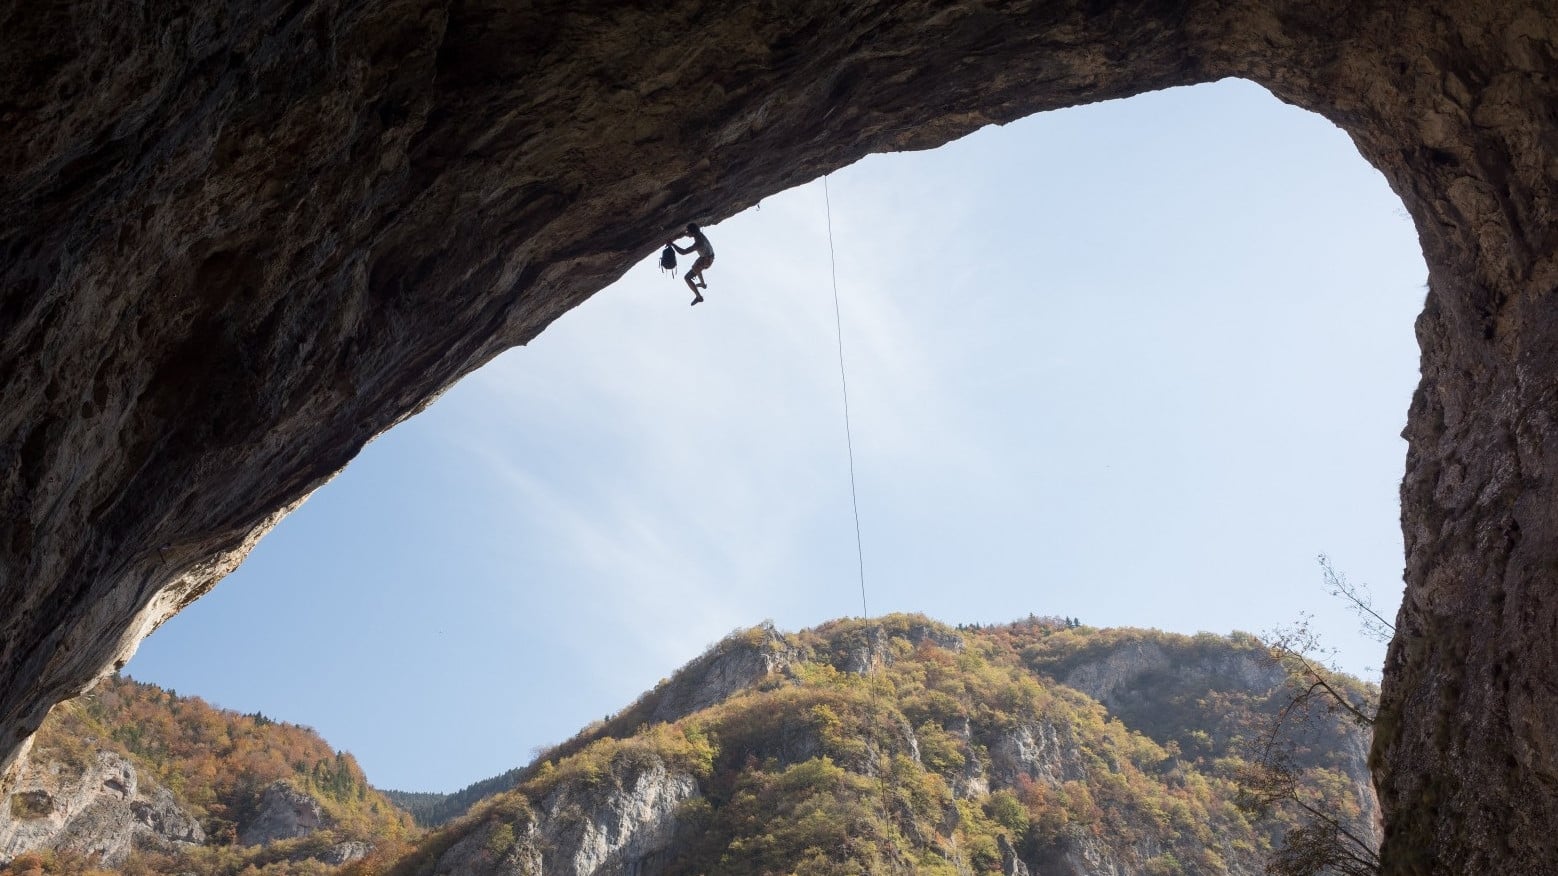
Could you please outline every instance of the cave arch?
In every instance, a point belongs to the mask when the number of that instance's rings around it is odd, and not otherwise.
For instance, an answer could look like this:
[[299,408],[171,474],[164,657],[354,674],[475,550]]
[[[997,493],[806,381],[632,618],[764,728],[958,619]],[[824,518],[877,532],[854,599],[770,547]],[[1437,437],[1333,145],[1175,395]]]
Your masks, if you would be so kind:
[[[1263,630],[1319,607],[1313,551],[1323,547],[1352,578],[1375,582],[1392,615],[1400,599],[1399,433],[1418,370],[1412,323],[1423,300],[1421,250],[1399,201],[1338,128],[1239,79],[1027,117],[925,152],[872,155],[830,176],[872,610],[920,611],[949,623],[1061,612],[1093,623],[1197,630]],[[654,684],[738,625],[763,616],[790,630],[860,611],[842,436],[822,181],[776,194],[710,230],[721,256],[710,309],[686,310],[685,285],[645,261],[538,337],[467,376],[427,410],[373,441],[340,475],[270,533],[233,575],[142,643],[127,673],[235,708],[307,721],[354,754],[376,785],[410,789],[460,785],[513,768],[529,745],[562,738]],[[392,727],[370,719],[358,701],[407,703]],[[1385,646],[1369,642],[1347,665],[1378,672]],[[1355,626],[1337,604],[1327,643],[1342,644]],[[456,691],[505,690],[508,696],[453,695]]]
[[1553,636],[1558,623],[1554,400],[1558,229],[1553,218],[1555,17],[1548,3],[1154,0],[986,5],[751,3],[663,10],[387,0],[374,5],[169,5],[153,10],[13,8],[0,19],[11,39],[0,55],[15,84],[0,113],[16,135],[0,145],[0,606],[0,758],[10,759],[53,702],[79,692],[163,619],[210,587],[270,525],[378,434],[503,348],[525,341],[651,250],[663,235],[644,218],[664,214],[717,219],[871,151],[931,147],[994,120],[1172,85],[1241,76],[1344,127],[1412,212],[1430,270],[1430,296],[1418,323],[1424,377],[1412,404],[1403,506],[1408,588],[1388,664],[1375,756],[1390,872],[1551,872],[1558,853]]

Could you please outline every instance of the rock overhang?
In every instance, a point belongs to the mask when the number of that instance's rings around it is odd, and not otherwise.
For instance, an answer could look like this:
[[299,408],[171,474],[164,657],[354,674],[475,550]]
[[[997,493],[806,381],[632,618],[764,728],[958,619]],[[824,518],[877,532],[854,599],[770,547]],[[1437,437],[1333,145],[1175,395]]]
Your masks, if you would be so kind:
[[234,3],[220,6],[187,2],[136,10],[22,7],[0,14],[11,39],[0,55],[11,88],[0,115],[14,135],[0,146],[0,761],[15,753],[52,703],[80,692],[159,623],[213,585],[271,525],[379,434],[500,351],[526,341],[659,245],[669,216],[715,220],[873,151],[931,147],[991,122],[1163,87],[1240,75],[1341,125],[1402,198],[1416,223],[1430,269],[1430,296],[1418,325],[1424,378],[1412,406],[1403,508],[1408,591],[1388,666],[1377,760],[1394,872],[1510,871],[1554,857],[1558,797],[1532,776],[1551,774],[1557,706],[1539,681],[1556,661],[1542,637],[1558,617],[1545,572],[1558,558],[1552,464],[1558,441],[1550,416],[1558,337],[1553,94],[1557,20],[1545,3],[1142,0],[1127,2],[672,4],[660,9],[506,2]]

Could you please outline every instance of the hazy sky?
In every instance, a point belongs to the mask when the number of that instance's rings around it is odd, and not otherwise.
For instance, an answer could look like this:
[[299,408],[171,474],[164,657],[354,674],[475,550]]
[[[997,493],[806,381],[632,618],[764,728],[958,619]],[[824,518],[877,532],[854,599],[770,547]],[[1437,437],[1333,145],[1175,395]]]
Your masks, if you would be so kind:
[[[1378,669],[1383,653],[1323,591],[1314,555],[1325,551],[1353,580],[1371,583],[1387,617],[1399,603],[1402,561],[1397,492],[1406,448],[1399,436],[1418,369],[1412,324],[1425,295],[1422,256],[1402,205],[1339,129],[1246,83],[1230,81],[1036,116],[929,152],[872,157],[830,178],[870,611],[919,611],[948,622],[1002,622],[1035,613],[1186,632],[1268,631],[1310,610],[1351,671]],[[702,306],[649,259],[543,334],[462,382],[426,412],[382,437],[264,541],[240,570],[146,641],[127,672],[222,705],[310,725],[358,757],[377,786],[447,791],[528,761],[531,751],[619,708],[732,629],[770,619],[789,630],[861,612],[820,180],[707,230],[719,255]]]

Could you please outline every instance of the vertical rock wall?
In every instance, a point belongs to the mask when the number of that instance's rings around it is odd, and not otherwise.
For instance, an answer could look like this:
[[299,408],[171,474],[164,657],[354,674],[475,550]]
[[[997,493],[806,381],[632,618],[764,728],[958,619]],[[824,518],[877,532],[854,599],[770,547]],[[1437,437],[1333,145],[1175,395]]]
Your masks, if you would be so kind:
[[0,338],[0,767],[12,758],[52,703],[83,690],[160,622],[212,586],[278,518],[346,463],[363,444],[501,350],[526,340],[651,251],[670,226],[718,218],[875,150],[931,147],[981,126],[1048,109],[1228,76],[1245,76],[1345,127],[1413,213],[1430,267],[1431,289],[1420,324],[1424,380],[1412,404],[1403,502],[1408,592],[1385,676],[1385,711],[1375,752],[1392,872],[1550,872],[1558,855],[1557,763],[1558,519],[1558,433],[1550,418],[1558,388],[1554,183],[1558,176],[1558,11],[1551,0],[1082,0],[668,3],[652,11],[622,4],[456,0],[172,0],[150,4],[79,0],[0,6]]

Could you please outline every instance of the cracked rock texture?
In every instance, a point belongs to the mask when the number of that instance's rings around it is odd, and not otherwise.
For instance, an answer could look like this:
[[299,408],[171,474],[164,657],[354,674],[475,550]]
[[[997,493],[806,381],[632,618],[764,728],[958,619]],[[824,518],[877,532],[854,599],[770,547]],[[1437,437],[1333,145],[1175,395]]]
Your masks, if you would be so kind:
[[754,642],[751,637],[735,636],[722,641],[714,648],[677,672],[674,681],[649,693],[654,702],[644,702],[651,722],[671,722],[725,700],[737,692],[747,689],[774,673],[783,671],[803,657],[770,623],[755,629],[760,637]]
[[120,866],[134,848],[168,850],[179,844],[201,845],[207,839],[198,821],[182,808],[168,790],[140,774],[133,764],[114,752],[100,751],[87,769],[78,772],[57,761],[25,771],[19,778],[14,800],[0,798],[0,865],[23,852],[41,849],[68,850],[94,855],[106,866]]
[[680,805],[701,796],[696,780],[656,760],[633,768],[615,763],[605,781],[596,786],[564,783],[533,808],[526,807],[509,821],[494,819],[480,825],[439,855],[431,870],[443,876],[644,876],[664,872],[658,860],[673,845]]
[[239,835],[239,842],[245,845],[263,845],[279,840],[306,836],[330,825],[317,799],[284,781],[275,782],[265,790],[259,801],[258,810],[250,821],[245,824]]
[[0,768],[9,765],[53,702],[81,693],[159,623],[212,587],[277,520],[381,433],[501,350],[527,341],[690,220],[712,222],[872,151],[931,147],[993,121],[1158,88],[1240,75],[1341,125],[1395,189],[1414,218],[1430,269],[1420,387],[1411,403],[1403,500],[1407,593],[1387,665],[1374,765],[1387,822],[1384,852],[1389,873],[1558,873],[1558,466],[1558,260],[1553,196],[1558,164],[1558,10],[1552,0],[951,0],[669,2],[651,10],[619,3],[464,0],[75,1],[0,5],[0,372]]

